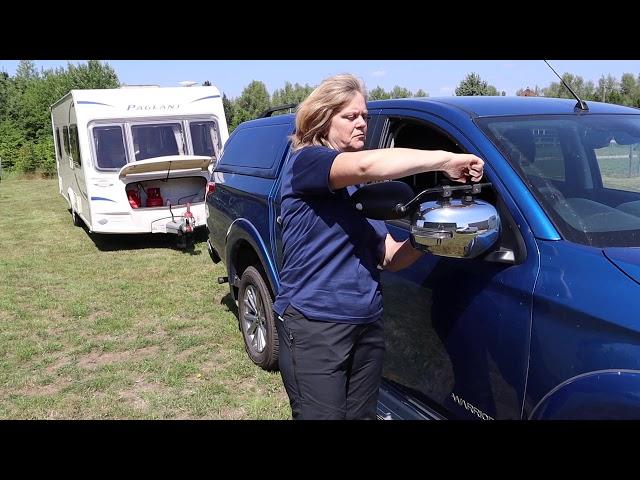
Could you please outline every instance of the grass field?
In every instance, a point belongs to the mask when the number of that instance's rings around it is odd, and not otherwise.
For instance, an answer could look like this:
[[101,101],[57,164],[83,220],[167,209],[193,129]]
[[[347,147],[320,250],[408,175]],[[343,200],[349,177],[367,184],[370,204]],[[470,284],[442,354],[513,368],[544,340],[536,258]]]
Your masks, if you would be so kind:
[[216,278],[226,273],[222,264],[214,265],[206,252],[206,232],[200,232],[194,249],[188,253],[174,248],[175,238],[161,234],[101,236],[73,226],[65,200],[57,193],[57,180],[33,180],[3,179],[0,183],[0,359],[0,419],[288,419],[291,414],[279,373],[267,373],[252,364],[245,353],[227,284],[218,286]]

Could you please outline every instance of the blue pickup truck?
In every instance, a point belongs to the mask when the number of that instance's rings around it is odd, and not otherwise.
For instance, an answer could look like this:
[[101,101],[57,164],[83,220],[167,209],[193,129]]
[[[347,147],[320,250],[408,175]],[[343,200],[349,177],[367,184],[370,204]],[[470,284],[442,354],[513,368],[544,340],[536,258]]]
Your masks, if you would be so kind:
[[[528,97],[452,97],[370,101],[367,149],[404,147],[474,153],[486,160],[484,182],[489,183],[476,197],[496,209],[500,230],[482,254],[469,258],[432,251],[406,270],[381,273],[387,346],[378,410],[380,419],[581,419],[640,418],[640,196],[640,110],[592,101],[583,109],[572,100]],[[278,343],[271,306],[278,287],[282,255],[280,223],[280,173],[291,152],[288,136],[294,132],[294,115],[269,116],[243,123],[231,135],[211,179],[207,203],[210,256],[225,263],[231,294],[238,305],[239,324],[250,359],[264,369],[277,369]],[[417,193],[443,185],[442,174],[433,171],[399,179]],[[414,235],[411,217],[387,220],[388,232],[399,241]]]

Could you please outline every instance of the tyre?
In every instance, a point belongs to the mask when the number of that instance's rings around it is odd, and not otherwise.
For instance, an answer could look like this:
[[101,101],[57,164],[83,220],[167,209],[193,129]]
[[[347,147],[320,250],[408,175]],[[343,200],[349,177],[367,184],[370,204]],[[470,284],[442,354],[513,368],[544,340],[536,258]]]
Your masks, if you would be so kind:
[[251,360],[257,365],[266,370],[278,370],[278,338],[274,320],[271,294],[262,276],[254,266],[250,266],[243,273],[240,281],[238,297],[238,309],[239,325],[243,335],[245,348]]

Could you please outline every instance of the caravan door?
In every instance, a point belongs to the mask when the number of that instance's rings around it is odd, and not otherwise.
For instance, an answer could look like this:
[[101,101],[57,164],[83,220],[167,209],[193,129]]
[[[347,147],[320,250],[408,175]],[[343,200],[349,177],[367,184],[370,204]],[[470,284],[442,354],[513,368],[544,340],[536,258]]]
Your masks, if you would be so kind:
[[69,117],[68,140],[70,160],[69,160],[73,173],[75,185],[72,188],[76,194],[74,199],[70,199],[72,206],[72,210],[81,215],[86,223],[89,215],[89,202],[85,177],[83,161],[81,157],[77,123],[75,107],[75,103],[72,101],[69,108]]

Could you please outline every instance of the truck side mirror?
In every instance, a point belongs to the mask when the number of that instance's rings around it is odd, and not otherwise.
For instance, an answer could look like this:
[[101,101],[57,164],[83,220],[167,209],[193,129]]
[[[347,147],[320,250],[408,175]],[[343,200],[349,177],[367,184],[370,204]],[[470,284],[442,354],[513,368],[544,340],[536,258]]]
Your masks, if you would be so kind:
[[358,189],[351,197],[351,201],[355,208],[363,213],[365,217],[380,220],[388,220],[401,218],[407,215],[409,212],[401,211],[396,207],[406,204],[414,197],[414,192],[406,183],[399,181],[386,181],[384,182],[374,183],[365,185]]

